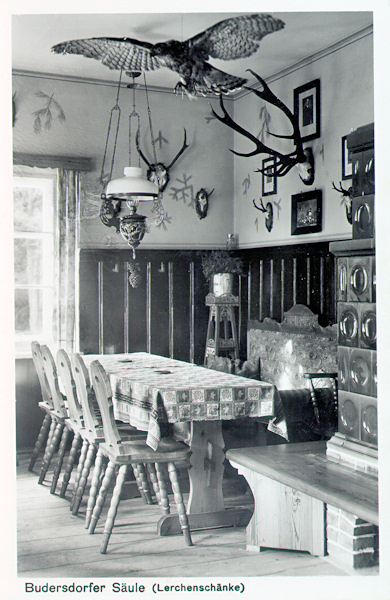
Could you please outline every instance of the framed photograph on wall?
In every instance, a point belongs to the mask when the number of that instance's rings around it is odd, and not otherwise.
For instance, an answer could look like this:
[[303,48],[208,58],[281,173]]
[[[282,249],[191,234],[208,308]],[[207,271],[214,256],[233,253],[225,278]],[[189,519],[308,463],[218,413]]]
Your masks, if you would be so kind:
[[266,196],[278,193],[277,192],[277,178],[273,174],[275,166],[275,157],[268,157],[262,161],[262,195]]
[[297,118],[302,138],[302,141],[308,141],[320,137],[321,133],[321,112],[320,89],[320,80],[316,79],[304,85],[294,89],[294,114]]
[[314,190],[304,193],[300,193],[292,196],[291,221],[291,235],[305,234],[318,232],[322,230],[322,190]]
[[352,162],[350,158],[348,149],[347,144],[347,136],[343,136],[342,139],[342,180],[351,179],[352,177]]

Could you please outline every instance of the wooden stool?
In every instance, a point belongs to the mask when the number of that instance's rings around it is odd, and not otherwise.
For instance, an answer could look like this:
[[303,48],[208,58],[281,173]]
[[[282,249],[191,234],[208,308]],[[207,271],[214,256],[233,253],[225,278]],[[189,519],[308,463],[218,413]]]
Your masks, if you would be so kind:
[[161,440],[159,448],[155,451],[148,447],[145,442],[127,442],[122,440],[114,419],[111,386],[107,375],[101,364],[97,361],[93,361],[90,366],[91,379],[102,418],[105,441],[99,447],[101,454],[107,457],[109,461],[93,511],[89,531],[93,533],[101,513],[107,494],[109,484],[114,475],[115,467],[119,467],[114,490],[104,529],[100,552],[105,554],[112,531],[120,500],[121,491],[126,477],[128,466],[147,464],[151,466],[152,482],[161,507],[164,513],[169,512],[169,505],[164,478],[162,474],[162,465],[167,465],[170,479],[178,512],[181,528],[187,545],[192,546],[192,542],[189,527],[188,519],[179,484],[175,463],[189,462],[190,448],[183,443],[168,439]]
[[206,298],[206,306],[210,306],[209,318],[206,341],[206,345],[204,363],[206,365],[208,356],[219,356],[223,353],[227,353],[231,358],[239,359],[239,345],[235,317],[235,308],[239,303],[237,297],[230,294],[226,294],[219,296],[209,293]]

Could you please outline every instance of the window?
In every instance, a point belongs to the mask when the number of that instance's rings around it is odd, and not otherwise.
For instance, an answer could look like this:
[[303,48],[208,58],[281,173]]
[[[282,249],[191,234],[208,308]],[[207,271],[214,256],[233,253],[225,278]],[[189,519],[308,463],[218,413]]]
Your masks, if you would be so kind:
[[55,278],[54,274],[55,252],[55,215],[57,184],[57,171],[52,169],[41,169],[21,167],[15,167],[14,174],[14,290],[16,355],[29,354],[32,339],[37,339],[42,343],[50,344],[53,339],[53,324],[55,304]]

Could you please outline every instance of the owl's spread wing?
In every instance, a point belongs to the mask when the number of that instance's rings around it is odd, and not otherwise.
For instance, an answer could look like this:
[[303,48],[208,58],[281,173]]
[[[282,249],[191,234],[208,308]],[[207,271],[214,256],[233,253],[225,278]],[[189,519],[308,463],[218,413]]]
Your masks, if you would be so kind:
[[254,14],[234,17],[224,20],[210,27],[201,33],[188,40],[188,44],[205,60],[209,57],[226,60],[231,60],[250,56],[258,50],[261,41],[265,35],[283,29],[285,25],[283,21],[266,14]]
[[129,71],[147,71],[154,70],[164,65],[158,57],[152,56],[151,51],[153,44],[129,38],[105,38],[100,38],[80,39],[63,42],[52,47],[52,51],[56,53],[69,54],[77,54],[98,60],[111,69],[123,69]]

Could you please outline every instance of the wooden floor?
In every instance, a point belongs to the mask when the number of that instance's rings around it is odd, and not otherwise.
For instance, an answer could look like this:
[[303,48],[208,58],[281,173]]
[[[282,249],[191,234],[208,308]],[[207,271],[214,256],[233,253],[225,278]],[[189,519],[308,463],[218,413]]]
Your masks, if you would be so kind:
[[[125,499],[121,502],[107,554],[100,554],[99,549],[104,518],[100,520],[94,535],[89,535],[84,526],[85,500],[82,505],[78,516],[73,516],[69,509],[71,483],[64,499],[50,493],[50,473],[43,485],[37,485],[39,461],[34,472],[28,473],[29,454],[22,454],[18,456],[17,497],[17,512],[18,576],[26,578],[45,577],[140,577],[275,576],[315,576],[378,575],[378,568],[362,569],[357,572],[331,563],[328,558],[315,557],[303,552],[284,551],[268,549],[260,553],[246,551],[245,528],[227,528],[192,532],[194,547],[186,547],[182,536],[160,537],[156,535],[156,524],[160,516],[158,505],[146,506],[139,498]],[[248,493],[238,496],[231,493],[226,502],[228,506],[250,504],[252,500]],[[225,485],[226,493],[229,494],[229,485]]]

